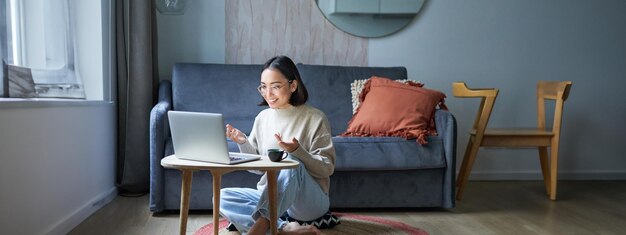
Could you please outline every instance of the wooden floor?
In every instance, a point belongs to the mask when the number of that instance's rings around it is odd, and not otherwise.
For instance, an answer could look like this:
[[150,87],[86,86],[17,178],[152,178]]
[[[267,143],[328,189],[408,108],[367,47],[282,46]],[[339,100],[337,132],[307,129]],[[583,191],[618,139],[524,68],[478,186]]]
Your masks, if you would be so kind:
[[[558,201],[550,201],[545,193],[543,183],[539,181],[494,181],[490,182],[472,181],[468,184],[463,201],[457,201],[456,208],[447,210],[437,209],[407,209],[368,210],[348,211],[357,214],[378,216],[403,222],[428,231],[431,235],[442,234],[604,234],[626,234],[626,181],[559,181]],[[73,230],[70,234],[177,234],[179,222],[178,214],[171,214],[154,216],[148,211],[148,195],[134,198],[119,197],[91,216]],[[209,210],[202,213],[191,213],[188,223],[188,234],[192,234],[196,230],[213,220]]]

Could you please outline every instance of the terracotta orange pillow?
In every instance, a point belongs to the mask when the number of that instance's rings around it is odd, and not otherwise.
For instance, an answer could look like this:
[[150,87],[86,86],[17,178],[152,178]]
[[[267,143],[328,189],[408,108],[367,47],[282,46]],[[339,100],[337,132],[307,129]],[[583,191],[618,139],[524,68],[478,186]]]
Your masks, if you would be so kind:
[[390,79],[374,76],[368,81],[359,97],[361,104],[349,122],[347,131],[342,134],[342,136],[397,136],[409,139],[415,138],[418,143],[423,144],[427,144],[426,135],[437,135],[434,126],[434,114],[438,104],[441,108],[445,108],[444,102],[445,94],[435,90],[426,89],[415,84],[405,84],[396,82]]
[[[369,77],[368,79],[359,79],[355,80],[350,84],[351,88],[353,114],[357,112],[356,111],[360,104],[359,96],[362,92],[363,89],[366,82],[369,81]],[[422,87],[425,85],[419,81],[407,79],[403,79],[401,80],[394,80],[392,81],[404,83],[417,86]]]

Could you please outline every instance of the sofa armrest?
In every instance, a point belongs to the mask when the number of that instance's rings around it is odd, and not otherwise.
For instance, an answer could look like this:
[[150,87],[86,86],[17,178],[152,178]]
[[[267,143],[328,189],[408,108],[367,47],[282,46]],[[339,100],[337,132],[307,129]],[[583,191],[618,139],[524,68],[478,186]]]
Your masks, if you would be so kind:
[[[435,114],[435,121],[437,132],[442,138],[444,146],[445,159],[447,166],[444,178],[445,183],[443,190],[444,199],[443,204],[443,208],[453,208],[455,205],[455,192],[456,182],[455,184],[456,176],[456,155],[457,125],[455,117],[447,110],[438,109]],[[449,181],[451,185],[447,185]]]
[[167,118],[167,111],[172,110],[172,85],[169,80],[160,81],[158,93],[158,102],[152,109],[150,113],[150,210],[154,212],[159,212],[163,210],[164,190],[163,168],[160,164],[160,160],[164,157],[165,141],[170,134],[169,125]]

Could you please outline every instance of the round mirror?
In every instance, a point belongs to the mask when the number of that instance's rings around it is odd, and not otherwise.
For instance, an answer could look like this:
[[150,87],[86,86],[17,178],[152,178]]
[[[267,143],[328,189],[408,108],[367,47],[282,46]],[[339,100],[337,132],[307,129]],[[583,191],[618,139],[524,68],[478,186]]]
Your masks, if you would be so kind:
[[422,7],[424,0],[316,0],[317,5],[326,18],[336,27],[347,33],[357,36],[364,37],[380,37],[388,35],[398,31],[410,23],[414,18]]

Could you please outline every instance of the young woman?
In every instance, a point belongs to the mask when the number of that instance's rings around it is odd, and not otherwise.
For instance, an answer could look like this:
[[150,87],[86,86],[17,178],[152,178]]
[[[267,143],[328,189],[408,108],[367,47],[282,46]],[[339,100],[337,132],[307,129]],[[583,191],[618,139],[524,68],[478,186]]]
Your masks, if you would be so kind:
[[[285,56],[278,56],[268,60],[264,65],[258,90],[263,98],[261,105],[270,107],[259,113],[255,119],[251,133],[247,136],[229,124],[226,125],[227,137],[237,143],[241,152],[250,153],[266,154],[268,149],[280,148],[289,153],[288,158],[301,163],[298,168],[279,171],[278,178],[278,214],[281,215],[287,212],[289,216],[301,221],[314,220],[324,215],[329,209],[329,177],[333,174],[335,161],[335,151],[331,138],[330,126],[324,112],[305,104],[308,98],[308,93],[292,60]],[[268,195],[266,188],[266,176],[264,175],[257,184],[257,189],[245,188],[225,188],[221,190],[220,213],[226,218],[242,233],[253,234],[266,234],[269,228]],[[302,226],[294,222],[289,223],[279,219],[278,226],[280,234],[320,234],[319,230],[312,226]]]

